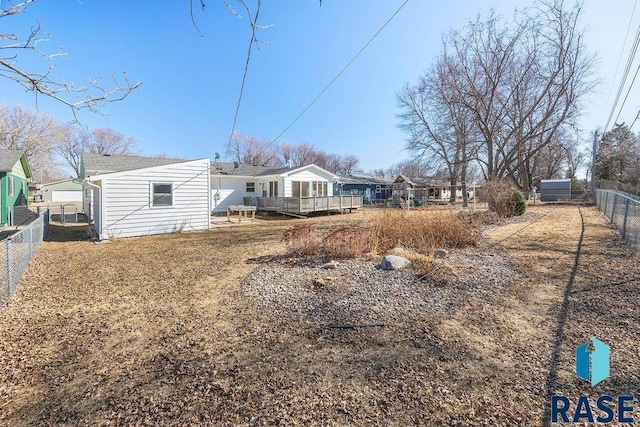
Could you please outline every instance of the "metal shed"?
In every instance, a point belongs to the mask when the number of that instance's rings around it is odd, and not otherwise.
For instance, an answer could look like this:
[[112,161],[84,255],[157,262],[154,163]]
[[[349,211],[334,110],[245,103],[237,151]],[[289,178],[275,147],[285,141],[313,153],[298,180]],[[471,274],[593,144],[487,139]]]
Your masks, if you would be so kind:
[[571,179],[547,179],[545,180],[541,180],[540,187],[540,200],[544,202],[552,201],[569,200],[571,199]]

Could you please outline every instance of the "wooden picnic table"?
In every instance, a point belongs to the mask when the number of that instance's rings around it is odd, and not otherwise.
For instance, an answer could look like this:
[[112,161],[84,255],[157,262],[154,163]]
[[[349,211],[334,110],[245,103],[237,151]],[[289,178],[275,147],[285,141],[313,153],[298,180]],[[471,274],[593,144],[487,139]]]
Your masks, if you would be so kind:
[[231,205],[227,207],[227,222],[231,222],[231,216],[234,212],[238,212],[238,222],[240,223],[244,217],[244,219],[248,219],[248,212],[251,212],[251,220],[255,219],[256,206],[235,205]]

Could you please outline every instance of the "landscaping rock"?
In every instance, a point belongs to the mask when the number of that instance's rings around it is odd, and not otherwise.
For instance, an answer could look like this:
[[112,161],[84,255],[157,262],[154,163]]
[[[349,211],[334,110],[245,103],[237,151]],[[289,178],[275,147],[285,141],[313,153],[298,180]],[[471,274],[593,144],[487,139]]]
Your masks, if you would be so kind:
[[444,258],[448,255],[448,251],[444,249],[440,248],[436,249],[435,248],[434,255],[437,258]]
[[340,264],[336,261],[332,260],[322,265],[321,268],[328,269],[336,269],[339,265]]
[[400,270],[410,267],[411,263],[408,259],[400,256],[394,255],[386,255],[383,259],[381,265],[380,263],[380,268],[384,270]]

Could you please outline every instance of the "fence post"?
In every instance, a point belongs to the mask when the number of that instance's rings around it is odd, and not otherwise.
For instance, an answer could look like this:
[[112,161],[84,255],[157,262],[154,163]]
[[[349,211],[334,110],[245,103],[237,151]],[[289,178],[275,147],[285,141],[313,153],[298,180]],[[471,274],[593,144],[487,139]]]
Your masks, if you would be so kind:
[[9,298],[12,294],[12,259],[11,246],[11,242],[10,240],[6,240],[7,267],[7,278],[8,292]]
[[611,219],[610,221],[613,225],[614,219],[616,208],[616,204],[617,194],[614,194],[613,201],[613,206],[612,208]]
[[625,239],[626,229],[628,216],[629,204],[630,201],[628,197],[625,200],[625,208],[623,222],[621,229],[621,236],[623,240]]
[[29,225],[31,226],[27,227],[28,231],[28,235],[29,243],[28,242],[29,250],[29,259],[31,260],[33,257],[33,226]]

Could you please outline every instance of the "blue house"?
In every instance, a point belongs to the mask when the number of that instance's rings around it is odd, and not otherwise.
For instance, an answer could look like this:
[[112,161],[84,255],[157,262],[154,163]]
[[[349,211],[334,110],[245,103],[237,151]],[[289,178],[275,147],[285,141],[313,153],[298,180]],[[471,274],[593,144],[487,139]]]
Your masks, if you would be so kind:
[[344,176],[339,175],[337,180],[334,184],[334,194],[349,195],[358,195],[363,196],[363,204],[379,203],[392,198],[393,186],[393,178],[376,177],[362,174],[353,174]]

